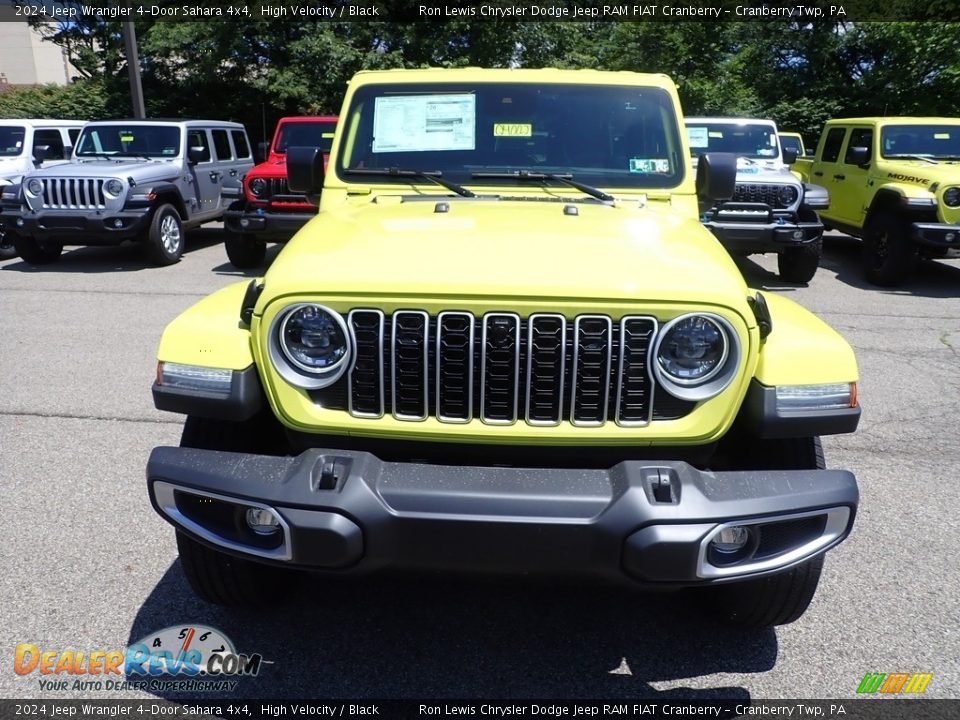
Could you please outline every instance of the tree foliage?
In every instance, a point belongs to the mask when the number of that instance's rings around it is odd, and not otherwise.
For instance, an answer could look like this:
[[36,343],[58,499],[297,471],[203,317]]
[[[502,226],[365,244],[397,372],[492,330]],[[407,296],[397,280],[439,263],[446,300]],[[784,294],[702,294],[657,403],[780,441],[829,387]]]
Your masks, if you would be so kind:
[[[292,22],[284,19],[232,20],[228,22],[136,22],[148,115],[207,117],[242,120],[256,137],[269,133],[278,116],[295,113],[337,113],[349,78],[360,69],[433,66],[534,67],[592,68],[666,73],[677,81],[685,114],[768,116],[812,139],[829,117],[883,114],[952,114],[960,91],[960,25],[947,23],[753,22],[736,23],[475,22],[439,19],[414,23],[358,22]],[[66,48],[78,73],[78,84],[62,89],[19,90],[0,96],[0,114],[59,114],[94,118],[130,114],[121,23],[82,18],[75,23],[41,23],[37,28],[48,40]],[[417,0],[395,0],[392,11],[413,17]]]

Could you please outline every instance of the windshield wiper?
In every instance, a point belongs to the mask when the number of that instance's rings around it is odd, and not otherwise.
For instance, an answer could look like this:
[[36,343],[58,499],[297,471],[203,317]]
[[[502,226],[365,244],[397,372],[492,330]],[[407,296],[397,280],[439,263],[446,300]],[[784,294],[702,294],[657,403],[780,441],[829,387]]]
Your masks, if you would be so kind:
[[924,155],[904,153],[894,154],[883,156],[887,158],[910,159],[921,160],[933,164],[937,164],[936,160],[928,156]]
[[577,189],[603,202],[613,202],[615,198],[599,189],[573,180],[573,175],[568,173],[561,174],[553,173],[546,173],[523,169],[507,172],[475,172],[470,175],[475,179],[513,179],[539,181],[556,181]]
[[396,168],[347,168],[345,172],[361,175],[421,179],[431,181],[463,197],[476,197],[475,193],[462,186],[447,180],[442,180],[442,171],[426,171]]
[[114,155],[114,157],[127,157],[142,158],[148,160],[154,159],[154,156],[148,155],[143,153],[131,152],[119,152]]
[[77,157],[81,159],[88,158],[103,158],[107,160],[111,160],[113,156],[109,154],[105,153],[95,153],[97,152],[90,153],[86,152],[81,154],[77,154]]

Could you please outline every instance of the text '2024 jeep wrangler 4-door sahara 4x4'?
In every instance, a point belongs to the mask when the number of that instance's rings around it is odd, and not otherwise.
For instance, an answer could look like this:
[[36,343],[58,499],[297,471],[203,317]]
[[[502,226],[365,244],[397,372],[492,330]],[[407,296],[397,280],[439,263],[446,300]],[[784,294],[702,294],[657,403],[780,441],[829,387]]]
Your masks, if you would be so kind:
[[30,264],[42,264],[57,261],[65,245],[115,245],[127,240],[142,242],[149,258],[158,266],[178,262],[185,245],[184,229],[220,219],[231,197],[239,197],[241,178],[254,164],[244,126],[236,123],[199,120],[118,120],[87,123],[82,129],[70,163],[25,174],[20,184],[2,190],[3,213],[0,217],[19,255]]
[[224,214],[224,223],[227,233],[225,249],[231,263],[240,268],[258,267],[264,260],[267,242],[286,242],[309,220],[316,214],[317,205],[302,194],[291,192],[288,186],[286,165],[287,149],[291,147],[315,147],[321,149],[327,157],[332,144],[337,118],[329,116],[298,116],[281,118],[277,126],[267,159],[253,168],[245,177],[243,183],[243,198],[233,203]]
[[[788,300],[749,289],[729,256],[701,223],[676,86],[665,76],[587,71],[465,69],[361,72],[349,84],[325,178],[321,151],[289,149],[290,189],[321,195],[319,214],[300,231],[261,279],[226,287],[184,312],[162,334],[154,396],[156,407],[188,415],[180,446],[154,448],[147,467],[149,495],[156,510],[176,528],[183,570],[197,595],[226,605],[277,599],[277,581],[300,569],[347,575],[388,569],[586,576],[652,588],[696,588],[722,618],[759,626],[793,621],[805,610],[816,588],[824,553],[848,536],[859,493],[851,472],[824,469],[818,435],[854,431],[859,418],[856,362],[848,343],[820,320]],[[735,157],[705,155],[696,182],[702,196],[725,197],[735,180]]]
[[828,197],[824,188],[802,182],[790,171],[787,164],[796,161],[793,151],[781,151],[776,125],[771,120],[736,118],[703,118],[689,117],[684,120],[695,168],[700,153],[727,152],[737,155],[737,176],[733,196],[716,202],[702,198],[701,212],[704,223],[733,255],[744,255],[773,252],[777,254],[779,275],[788,282],[807,283],[814,277],[821,260],[823,227],[815,210],[828,206]]
[[821,212],[824,222],[831,227],[862,239],[863,268],[868,281],[881,286],[898,286],[910,275],[920,257],[935,259],[960,257],[960,118],[887,117],[830,120],[825,126],[814,158],[795,162],[793,168],[800,176],[826,185],[830,196],[830,208]]

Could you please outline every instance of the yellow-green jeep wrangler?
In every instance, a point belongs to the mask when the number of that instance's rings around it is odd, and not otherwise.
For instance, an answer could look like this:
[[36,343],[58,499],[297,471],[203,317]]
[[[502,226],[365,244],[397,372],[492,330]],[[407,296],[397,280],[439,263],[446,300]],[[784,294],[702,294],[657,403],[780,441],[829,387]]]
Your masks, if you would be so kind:
[[787,299],[750,290],[720,244],[699,222],[697,195],[725,199],[733,192],[736,158],[705,154],[694,179],[675,86],[666,76],[587,71],[466,69],[361,72],[348,87],[326,174],[321,153],[302,147],[288,150],[289,187],[312,196],[323,187],[319,211],[281,253],[263,278],[219,290],[170,323],[160,343],[155,406],[187,415],[180,447],[156,447],[146,470],[154,509],[175,526],[183,570],[199,597],[225,605],[279,601],[296,569],[344,575],[388,570],[577,576],[655,589],[694,588],[718,616],[745,625],[788,623],[803,614],[816,589],[824,553],[848,536],[859,498],[852,473],[824,468],[819,435],[854,431],[859,419],[852,348],[826,324]]
[[901,284],[912,271],[919,257],[934,258],[960,257],[960,118],[888,117],[831,120],[825,125],[814,159],[797,161],[792,167],[802,178],[826,187],[830,197],[830,208],[819,211],[824,224],[863,239],[863,262],[866,279],[877,285],[890,286]]

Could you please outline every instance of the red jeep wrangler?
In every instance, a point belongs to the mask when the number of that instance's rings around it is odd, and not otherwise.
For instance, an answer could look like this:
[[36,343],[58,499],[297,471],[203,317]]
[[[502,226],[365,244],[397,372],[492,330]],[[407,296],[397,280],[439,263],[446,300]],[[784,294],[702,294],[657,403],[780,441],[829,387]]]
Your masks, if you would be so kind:
[[317,205],[309,201],[305,195],[290,193],[287,182],[286,152],[288,147],[308,146],[320,148],[324,153],[324,165],[327,160],[337,121],[336,116],[295,116],[282,118],[278,123],[267,159],[247,173],[243,181],[243,198],[233,203],[224,215],[224,223],[227,233],[225,244],[230,263],[239,268],[254,268],[263,262],[267,242],[285,242],[317,212]]

